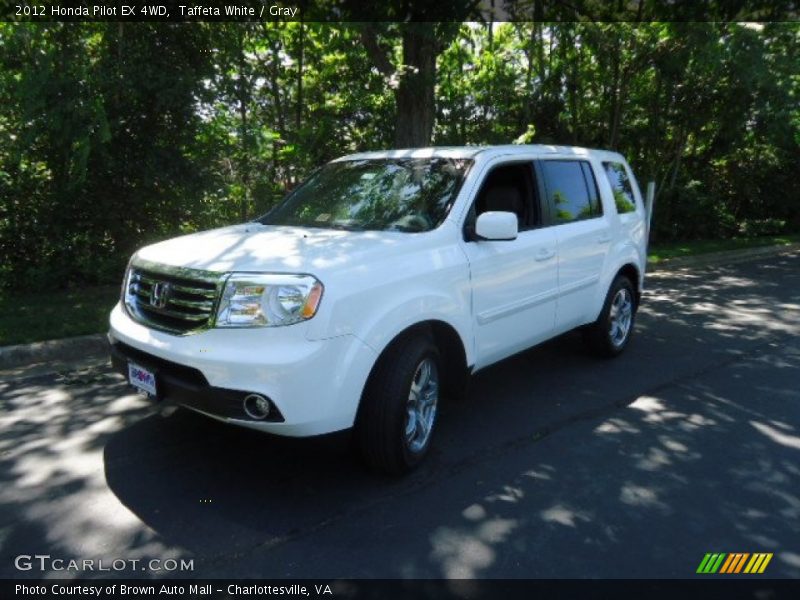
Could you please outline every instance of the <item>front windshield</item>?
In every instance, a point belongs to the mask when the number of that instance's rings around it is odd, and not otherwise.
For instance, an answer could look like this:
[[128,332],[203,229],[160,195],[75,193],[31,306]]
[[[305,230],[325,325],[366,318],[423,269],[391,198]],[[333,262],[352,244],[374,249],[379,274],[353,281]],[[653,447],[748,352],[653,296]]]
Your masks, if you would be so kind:
[[395,159],[354,160],[329,163],[314,173],[280,204],[259,221],[264,224],[355,230],[390,230],[408,232],[424,232],[438,227],[446,217],[457,195],[470,161],[461,159],[437,158],[399,158]]

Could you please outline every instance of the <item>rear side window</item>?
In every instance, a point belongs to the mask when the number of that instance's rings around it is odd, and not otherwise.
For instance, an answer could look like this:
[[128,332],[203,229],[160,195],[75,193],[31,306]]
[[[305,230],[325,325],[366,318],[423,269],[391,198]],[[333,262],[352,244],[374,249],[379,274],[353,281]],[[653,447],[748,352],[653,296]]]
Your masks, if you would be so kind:
[[602,211],[595,179],[589,164],[585,161],[563,160],[548,160],[540,162],[548,201],[554,225],[601,216]]
[[627,172],[622,164],[615,162],[604,162],[603,166],[613,192],[617,212],[621,214],[636,211],[636,206],[635,199]]

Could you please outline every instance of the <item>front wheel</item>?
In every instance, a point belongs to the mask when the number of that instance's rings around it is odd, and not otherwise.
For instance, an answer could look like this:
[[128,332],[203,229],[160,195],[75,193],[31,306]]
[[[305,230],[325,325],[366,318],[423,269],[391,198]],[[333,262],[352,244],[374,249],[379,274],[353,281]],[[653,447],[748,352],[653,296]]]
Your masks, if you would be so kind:
[[390,348],[379,360],[366,386],[356,422],[355,434],[362,456],[369,465],[378,470],[391,474],[403,474],[419,464],[429,449],[438,411],[440,388],[440,358],[437,349],[428,337],[420,335],[402,340]]
[[604,357],[614,357],[620,354],[626,347],[633,332],[636,309],[636,301],[633,285],[627,277],[620,275],[613,281],[598,319],[584,330],[584,338],[592,350],[597,354]]

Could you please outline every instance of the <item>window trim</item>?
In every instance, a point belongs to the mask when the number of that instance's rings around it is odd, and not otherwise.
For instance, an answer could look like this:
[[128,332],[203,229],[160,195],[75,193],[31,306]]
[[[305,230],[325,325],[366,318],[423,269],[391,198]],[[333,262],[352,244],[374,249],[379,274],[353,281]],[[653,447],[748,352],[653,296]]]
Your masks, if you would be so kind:
[[[585,183],[590,196],[590,203],[594,200],[595,204],[596,216],[600,217],[604,216],[604,210],[597,180],[590,161],[581,161],[580,160]],[[594,195],[592,198],[592,187],[594,190]],[[591,178],[591,185],[587,178]]]

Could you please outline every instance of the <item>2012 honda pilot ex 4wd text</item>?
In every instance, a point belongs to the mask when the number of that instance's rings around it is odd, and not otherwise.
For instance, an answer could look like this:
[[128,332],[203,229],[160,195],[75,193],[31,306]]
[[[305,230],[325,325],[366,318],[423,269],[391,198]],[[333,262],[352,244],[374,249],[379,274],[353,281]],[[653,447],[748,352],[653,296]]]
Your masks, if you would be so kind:
[[625,158],[614,152],[550,146],[504,146],[414,149],[356,154],[339,158],[320,168],[265,216],[255,221],[175,238],[140,249],[130,260],[120,301],[111,314],[109,336],[114,364],[134,386],[160,401],[187,408],[228,423],[286,436],[310,436],[350,428],[368,464],[397,474],[417,465],[430,447],[441,397],[462,393],[470,373],[569,330],[581,327],[590,346],[601,355],[616,356],[625,348],[631,336],[644,276],[647,221],[639,188]]

